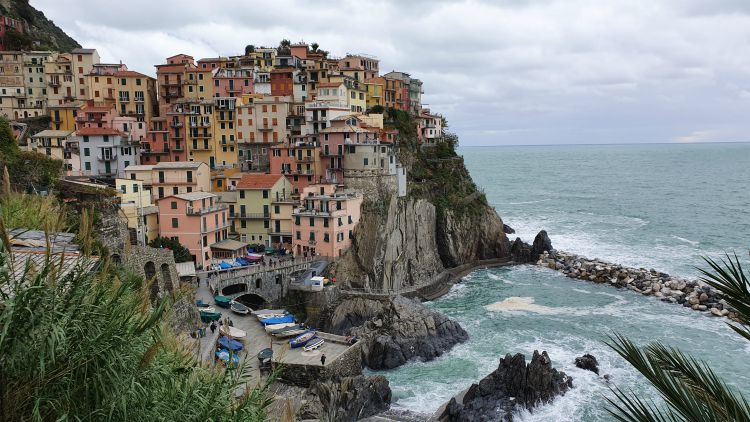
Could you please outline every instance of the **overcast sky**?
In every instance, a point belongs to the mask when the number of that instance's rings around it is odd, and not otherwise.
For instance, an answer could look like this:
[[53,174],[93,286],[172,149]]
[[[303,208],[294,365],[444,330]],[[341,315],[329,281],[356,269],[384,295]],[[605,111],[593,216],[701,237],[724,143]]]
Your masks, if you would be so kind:
[[318,43],[333,54],[366,53],[378,56],[382,73],[395,69],[408,72],[424,81],[424,104],[445,115],[463,145],[594,143],[750,141],[750,0],[454,0],[384,0],[380,1],[288,0],[256,1],[208,0],[130,0],[122,3],[105,0],[31,0],[33,4],[84,46],[97,49],[105,62],[125,62],[130,69],[153,75],[155,64],[176,53],[186,53],[198,58],[242,53],[246,44],[276,46],[281,38]]

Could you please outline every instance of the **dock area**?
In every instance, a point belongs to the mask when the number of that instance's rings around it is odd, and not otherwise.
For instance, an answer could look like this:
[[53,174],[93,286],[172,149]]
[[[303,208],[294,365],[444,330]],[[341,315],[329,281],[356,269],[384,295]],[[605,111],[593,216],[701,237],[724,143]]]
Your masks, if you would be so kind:
[[[294,385],[306,387],[313,378],[329,375],[337,375],[346,376],[352,374],[356,367],[357,374],[361,371],[361,358],[358,344],[350,345],[345,337],[319,332],[318,336],[326,341],[320,348],[307,352],[301,348],[292,349],[288,346],[291,338],[281,339],[269,335],[255,316],[237,314],[228,309],[218,307],[214,303],[213,295],[204,280],[200,280],[195,299],[201,299],[215,307],[217,312],[222,312],[222,319],[230,318],[234,327],[246,332],[247,336],[243,341],[245,348],[240,354],[248,373],[248,384],[252,387],[264,381],[269,373],[261,370],[257,355],[263,349],[272,348],[274,352],[272,362],[283,365],[281,379]],[[206,328],[206,336],[200,339],[199,354],[201,360],[215,364],[214,355],[217,341],[220,335],[217,321],[217,329],[212,333],[210,329]],[[325,366],[321,362],[321,358],[324,353],[326,357]]]

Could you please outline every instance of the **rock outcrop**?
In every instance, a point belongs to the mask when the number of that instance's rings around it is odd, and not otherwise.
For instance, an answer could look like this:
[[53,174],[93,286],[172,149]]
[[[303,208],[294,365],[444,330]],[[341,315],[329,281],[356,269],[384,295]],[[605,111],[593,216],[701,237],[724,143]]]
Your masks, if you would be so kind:
[[575,362],[576,367],[593,372],[599,376],[599,371],[598,362],[596,358],[592,355],[588,354],[584,354],[584,355],[576,358],[574,364]]
[[543,253],[555,253],[550,239],[546,231],[542,230],[536,235],[532,245],[523,242],[520,238],[516,238],[511,247],[511,254],[515,262],[522,263],[535,263]]
[[560,272],[568,277],[630,290],[643,295],[656,297],[664,302],[676,304],[713,315],[737,319],[736,311],[727,304],[721,293],[698,280],[691,280],[672,276],[654,269],[634,268],[612,263],[597,259],[591,259],[577,255],[560,251],[553,251],[548,253],[543,253],[536,262],[537,264]]
[[393,369],[413,359],[431,360],[441,355],[456,344],[468,340],[468,335],[457,322],[439,313],[429,310],[417,300],[397,296],[392,299],[375,300],[357,297],[344,300],[332,312],[330,318],[323,326],[324,331],[345,335],[355,335],[362,343],[363,363],[371,369]]
[[504,223],[503,228],[504,233],[509,234],[515,234],[515,230],[513,228],[506,224],[505,225]]
[[550,359],[546,352],[539,353],[535,350],[531,361],[527,366],[524,355],[520,354],[513,356],[509,354],[500,360],[499,367],[478,383],[471,386],[464,394],[460,401],[452,398],[439,417],[440,421],[447,422],[470,421],[512,421],[514,412],[522,408],[531,409],[535,406],[552,401],[556,396],[564,394],[567,390],[573,387],[572,379],[564,373],[552,368]]
[[321,382],[317,382],[308,388],[303,388],[277,383],[271,388],[272,392],[277,398],[269,410],[271,414],[280,415],[284,413],[296,415],[296,420],[322,420],[342,422],[351,422],[372,416],[387,410],[390,406],[392,393],[387,379],[379,375],[367,377],[360,375]]

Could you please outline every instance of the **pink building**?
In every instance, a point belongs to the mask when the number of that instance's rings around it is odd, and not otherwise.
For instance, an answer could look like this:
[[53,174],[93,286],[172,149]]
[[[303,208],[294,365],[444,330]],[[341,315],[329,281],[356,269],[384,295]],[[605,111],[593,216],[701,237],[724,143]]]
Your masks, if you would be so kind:
[[244,94],[253,94],[254,74],[252,68],[222,68],[214,70],[213,79],[213,91],[215,97],[240,97]]
[[336,183],[343,183],[344,156],[345,150],[344,146],[348,144],[358,144],[377,143],[379,138],[379,130],[368,126],[360,119],[355,115],[347,115],[335,118],[331,120],[331,126],[320,131],[319,137],[321,145],[321,157],[327,180]]
[[227,239],[230,225],[227,205],[219,203],[217,195],[207,192],[193,192],[169,196],[161,199],[157,203],[159,210],[159,232],[160,236],[177,240],[189,250],[197,266],[205,268],[214,262],[214,254],[219,251]]
[[146,136],[146,123],[137,121],[136,117],[122,116],[121,117],[114,105],[105,103],[96,103],[89,100],[78,112],[75,118],[76,125],[76,129],[89,128],[105,128],[119,131],[127,134],[130,140],[142,142]]
[[300,200],[301,205],[292,211],[293,248],[295,255],[303,255],[314,256],[318,255],[336,257],[340,256],[350,247],[354,229],[360,218],[361,194],[337,192],[334,184],[320,184],[307,187],[303,190]]

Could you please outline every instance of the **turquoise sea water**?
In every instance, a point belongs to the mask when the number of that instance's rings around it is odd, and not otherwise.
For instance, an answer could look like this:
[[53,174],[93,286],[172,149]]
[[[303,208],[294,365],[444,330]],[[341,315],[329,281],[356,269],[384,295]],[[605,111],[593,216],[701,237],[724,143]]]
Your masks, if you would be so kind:
[[[486,191],[488,200],[522,239],[530,241],[539,229],[547,229],[556,248],[629,265],[656,269],[684,276],[693,276],[701,255],[715,255],[735,249],[746,257],[750,240],[750,144],[700,145],[642,145],[461,148],[461,152],[476,184]],[[573,376],[575,389],[553,403],[520,417],[528,421],[611,421],[604,408],[608,385],[592,373],[574,368],[573,358],[590,352],[600,360],[601,373],[611,375],[611,382],[622,388],[631,388],[645,395],[654,395],[641,377],[602,343],[615,330],[643,343],[657,339],[704,358],[731,383],[750,395],[750,343],[740,340],[721,320],[622,290],[568,279],[551,270],[530,266],[476,271],[447,295],[427,305],[458,320],[469,333],[471,339],[433,362],[412,362],[395,370],[383,372],[390,380],[396,406],[430,414],[446,400],[492,371],[503,354],[520,352],[529,355],[535,349],[548,351],[555,365]],[[504,301],[534,303],[526,310],[489,310],[487,306]]]

